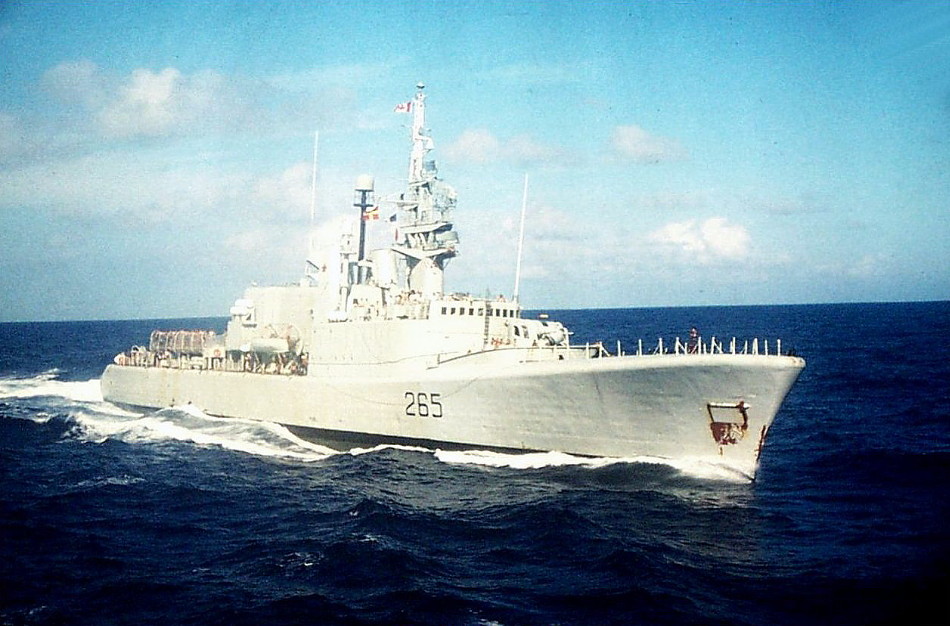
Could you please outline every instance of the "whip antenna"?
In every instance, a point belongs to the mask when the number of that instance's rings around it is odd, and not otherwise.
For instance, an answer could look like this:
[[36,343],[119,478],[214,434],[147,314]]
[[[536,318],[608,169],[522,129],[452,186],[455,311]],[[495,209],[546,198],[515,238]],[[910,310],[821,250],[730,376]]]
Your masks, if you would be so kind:
[[519,299],[520,278],[523,248],[525,224],[526,205],[527,201],[528,183],[528,176],[526,172],[524,179],[523,198],[520,222],[520,228],[517,257],[515,280],[513,298],[516,303]]
[[319,131],[315,131],[314,136],[314,144],[312,164],[311,202],[310,205],[310,226],[313,227],[315,219],[316,199],[317,164],[318,162],[318,149]]

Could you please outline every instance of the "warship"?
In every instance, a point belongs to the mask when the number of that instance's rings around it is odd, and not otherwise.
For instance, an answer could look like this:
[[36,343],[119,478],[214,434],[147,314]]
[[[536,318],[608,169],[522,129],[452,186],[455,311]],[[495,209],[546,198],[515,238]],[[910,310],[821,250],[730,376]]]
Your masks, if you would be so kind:
[[[376,201],[373,177],[357,177],[351,220],[328,247],[310,249],[301,281],[290,285],[249,287],[231,308],[224,335],[208,330],[154,330],[147,343],[119,353],[100,376],[103,399],[121,406],[154,409],[190,404],[210,415],[277,422],[303,438],[340,450],[384,444],[512,453],[554,451],[586,457],[671,460],[694,459],[723,464],[753,479],[770,424],[805,364],[800,357],[782,353],[781,341],[691,339],[646,346],[641,341],[629,352],[599,343],[574,344],[566,326],[543,315],[529,319],[517,299],[445,293],[444,274],[448,261],[459,253],[459,237],[452,225],[458,194],[438,176],[435,162],[426,158],[435,146],[425,126],[426,95],[420,83],[413,98],[396,109],[412,115],[408,180],[405,190]],[[391,245],[367,251],[367,223],[380,218],[381,205],[390,205],[396,236]]]

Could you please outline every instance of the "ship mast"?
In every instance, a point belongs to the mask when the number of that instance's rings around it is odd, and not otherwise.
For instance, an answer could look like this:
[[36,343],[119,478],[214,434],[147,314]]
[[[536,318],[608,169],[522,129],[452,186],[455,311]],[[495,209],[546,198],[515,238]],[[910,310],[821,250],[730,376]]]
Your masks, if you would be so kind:
[[456,194],[453,188],[438,179],[435,162],[425,158],[435,146],[425,127],[425,103],[424,84],[418,83],[415,97],[411,102],[411,112],[413,116],[407,190],[398,197],[397,227],[401,239],[391,249],[404,256],[408,272],[408,288],[430,298],[443,294],[444,275],[445,262],[457,254],[458,235],[452,229],[451,214],[456,202]]
[[424,158],[434,147],[432,139],[425,134],[425,104],[424,83],[418,83],[416,96],[412,102],[412,110],[413,120],[411,133],[412,147],[410,156],[408,181],[410,186],[421,183],[423,179]]

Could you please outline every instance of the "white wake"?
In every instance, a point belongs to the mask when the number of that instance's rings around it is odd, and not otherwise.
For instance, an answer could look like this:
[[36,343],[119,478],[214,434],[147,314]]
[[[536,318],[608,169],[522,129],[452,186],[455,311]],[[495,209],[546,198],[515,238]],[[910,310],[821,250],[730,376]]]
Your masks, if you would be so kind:
[[99,379],[95,379],[84,381],[62,381],[57,379],[58,370],[50,370],[29,378],[0,378],[0,399],[9,398],[28,398],[48,396],[61,398],[77,402],[102,402],[102,398]]
[[696,478],[744,483],[749,481],[749,475],[741,468],[730,466],[717,457],[706,458],[696,457],[686,457],[675,459],[649,456],[621,457],[582,457],[560,452],[512,453],[502,453],[482,450],[460,451],[447,451],[435,450],[434,455],[442,462],[453,464],[469,464],[527,470],[557,467],[573,466],[596,469],[619,464],[648,464],[668,466],[682,473]]
[[77,424],[76,436],[86,441],[98,443],[112,439],[134,444],[141,443],[174,441],[191,443],[201,446],[216,447],[261,457],[288,459],[304,462],[320,461],[337,453],[333,450],[301,439],[279,424],[232,418],[219,418],[207,415],[192,405],[181,405],[148,414],[123,418],[109,414],[79,411],[73,414]]

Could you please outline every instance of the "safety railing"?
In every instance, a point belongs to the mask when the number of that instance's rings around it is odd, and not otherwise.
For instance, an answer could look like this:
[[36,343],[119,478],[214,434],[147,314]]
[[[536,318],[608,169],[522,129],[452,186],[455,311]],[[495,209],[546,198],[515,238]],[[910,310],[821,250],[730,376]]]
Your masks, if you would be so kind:
[[757,338],[740,340],[734,337],[728,340],[721,340],[715,337],[706,340],[684,341],[677,337],[673,342],[666,342],[661,336],[654,345],[645,345],[642,339],[637,341],[635,350],[627,351],[618,339],[615,352],[611,353],[602,342],[556,346],[545,349],[582,358],[601,358],[615,356],[692,355],[717,355],[715,354],[778,356],[783,355],[781,339],[770,340]]
[[[782,339],[774,339],[770,345],[770,340],[757,338],[740,340],[734,337],[728,340],[712,337],[708,340],[691,340],[683,341],[678,337],[670,344],[660,337],[654,346],[645,347],[642,339],[638,340],[636,351],[629,354],[638,356],[664,354],[687,355],[740,354],[769,356],[774,355],[782,355]],[[616,343],[617,354],[625,356],[629,353],[624,351],[620,341]]]

